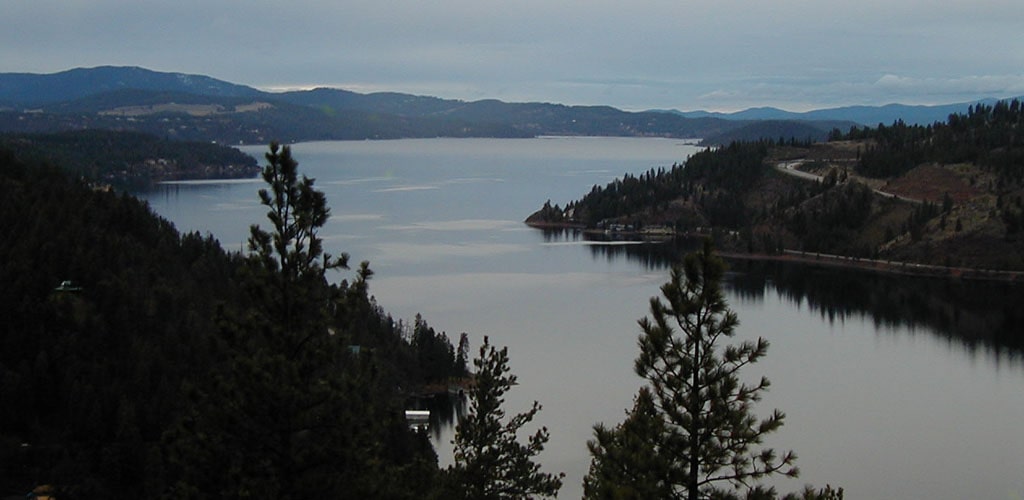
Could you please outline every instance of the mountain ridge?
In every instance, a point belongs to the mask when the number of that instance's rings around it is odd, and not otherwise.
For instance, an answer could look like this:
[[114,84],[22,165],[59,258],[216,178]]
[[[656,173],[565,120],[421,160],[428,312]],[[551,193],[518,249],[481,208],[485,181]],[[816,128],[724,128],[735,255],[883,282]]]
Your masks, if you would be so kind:
[[113,90],[124,89],[176,91],[226,97],[253,97],[262,92],[254,88],[228,82],[203,75],[168,72],[158,72],[135,66],[101,66],[92,68],[75,68],[51,74],[19,73],[0,73],[0,103],[36,106],[72,100]]
[[669,113],[691,118],[709,117],[734,120],[838,120],[855,122],[861,125],[873,127],[881,123],[887,125],[899,120],[911,125],[928,125],[946,120],[950,114],[967,112],[968,108],[979,104],[990,105],[1002,100],[1019,99],[1023,96],[1002,98],[987,98],[955,103],[932,105],[912,105],[896,103],[875,106],[867,105],[855,105],[824,108],[801,112],[795,112],[769,106],[748,108],[740,111],[728,113],[698,110],[692,111],[681,111],[673,109],[652,111]]
[[[52,74],[0,73],[0,132],[49,132],[88,128],[108,128],[134,130],[186,140],[207,140],[225,143],[260,143],[270,141],[389,139],[415,137],[528,137],[542,135],[648,136],[704,139],[708,145],[763,138],[822,139],[835,128],[846,130],[879,112],[906,113],[913,109],[931,114],[967,110],[966,104],[930,107],[905,106],[832,108],[843,111],[836,117],[831,109],[797,113],[766,107],[730,113],[664,111],[625,111],[609,106],[576,106],[543,102],[506,102],[495,99],[468,101],[390,92],[359,93],[343,89],[323,87],[299,91],[269,92],[203,75],[161,72],[134,66],[102,66],[94,68],[77,68]],[[908,114],[903,120],[914,124],[920,120]],[[177,122],[175,127],[165,126],[168,120]]]

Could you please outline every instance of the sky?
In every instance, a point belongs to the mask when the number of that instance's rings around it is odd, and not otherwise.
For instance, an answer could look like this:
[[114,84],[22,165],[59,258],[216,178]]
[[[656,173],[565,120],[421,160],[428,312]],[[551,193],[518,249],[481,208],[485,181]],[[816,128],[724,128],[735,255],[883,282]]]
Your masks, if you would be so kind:
[[1024,2],[1017,0],[711,0],[444,0],[420,1],[364,0],[0,0],[0,72],[52,73],[78,67],[113,65],[203,75],[268,90],[332,87],[362,92],[392,91],[465,100],[496,99],[513,102],[548,102],[572,105],[608,105],[627,110],[663,109],[731,111],[768,105],[794,111],[849,105],[940,104],[1024,95]]

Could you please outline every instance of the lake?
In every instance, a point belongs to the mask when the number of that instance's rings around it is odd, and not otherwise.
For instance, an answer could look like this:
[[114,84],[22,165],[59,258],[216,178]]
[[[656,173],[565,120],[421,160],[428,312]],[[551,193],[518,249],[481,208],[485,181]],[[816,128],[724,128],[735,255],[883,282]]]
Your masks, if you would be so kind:
[[[552,437],[540,459],[546,471],[567,473],[560,498],[579,498],[589,461],[586,443],[596,422],[620,423],[642,381],[632,371],[640,320],[667,277],[669,263],[686,245],[587,241],[573,234],[533,230],[520,222],[549,199],[561,205],[624,174],[680,163],[699,148],[679,140],[642,138],[541,138],[533,139],[445,139],[302,143],[291,146],[301,173],[316,179],[316,186],[326,193],[333,216],[322,232],[329,253],[349,252],[354,263],[367,259],[375,272],[370,291],[393,316],[410,320],[420,312],[432,327],[454,338],[468,331],[474,355],[486,334],[496,346],[509,346],[510,364],[520,383],[507,395],[507,412],[525,411],[534,399],[544,405],[535,422],[549,428]],[[842,486],[850,498],[1024,498],[1024,368],[1020,287],[898,278],[801,266],[736,262],[729,275],[727,299],[741,320],[737,341],[763,336],[772,344],[766,357],[743,373],[752,378],[768,376],[773,387],[756,407],[763,415],[778,407],[787,414],[786,425],[766,444],[798,453],[801,478],[775,481],[781,491],[795,491],[805,484]],[[183,231],[212,232],[228,250],[242,249],[251,223],[267,224],[256,194],[262,182],[250,181],[172,183],[140,196]],[[451,429],[441,429],[436,444],[442,464],[451,461]],[[244,147],[261,160],[266,147]]]

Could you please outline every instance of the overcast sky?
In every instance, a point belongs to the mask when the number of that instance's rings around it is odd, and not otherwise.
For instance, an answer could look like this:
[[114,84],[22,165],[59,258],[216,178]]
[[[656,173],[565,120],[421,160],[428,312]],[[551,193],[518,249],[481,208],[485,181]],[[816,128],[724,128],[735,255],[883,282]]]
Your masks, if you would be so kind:
[[742,0],[586,0],[440,0],[411,2],[383,0],[170,0],[0,0],[0,72],[52,73],[72,68],[105,65],[140,66],[155,70],[199,74],[269,90],[329,86],[364,92],[395,91],[468,100],[489,98],[591,105],[605,104],[629,110],[665,108],[731,111],[757,106],[774,106],[796,111],[841,105],[901,103],[932,104],[1024,95],[1024,0]]

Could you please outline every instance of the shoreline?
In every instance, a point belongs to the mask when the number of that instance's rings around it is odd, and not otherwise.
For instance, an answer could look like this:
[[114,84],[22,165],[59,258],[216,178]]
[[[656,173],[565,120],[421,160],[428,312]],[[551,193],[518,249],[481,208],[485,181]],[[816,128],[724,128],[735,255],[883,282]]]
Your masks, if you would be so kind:
[[[884,274],[953,279],[1015,283],[1024,283],[1024,271],[1019,271],[946,266],[899,261],[863,258],[786,249],[779,254],[753,253],[716,249],[716,253],[723,258],[730,259],[798,263],[836,268],[853,269]],[[588,228],[581,224],[571,223],[527,221],[526,225],[532,228],[543,230],[574,230],[586,235],[614,236],[626,238],[636,238],[641,241],[656,241],[674,238],[687,238],[708,237],[708,234],[698,233],[659,232],[647,233],[640,231],[611,231]]]
[[937,278],[1014,283],[1024,283],[1024,271],[1016,271],[943,266],[899,261],[889,261],[801,251],[787,249],[781,254],[763,254],[723,251],[716,251],[724,259],[766,261],[796,263],[835,268],[853,269],[882,274]]
[[661,227],[651,230],[616,230],[589,228],[582,224],[574,223],[545,222],[523,221],[527,226],[535,229],[546,230],[569,230],[578,231],[583,234],[588,235],[614,236],[628,238],[637,238],[645,240],[656,239],[665,239],[691,236],[687,233],[679,233],[674,230]]

